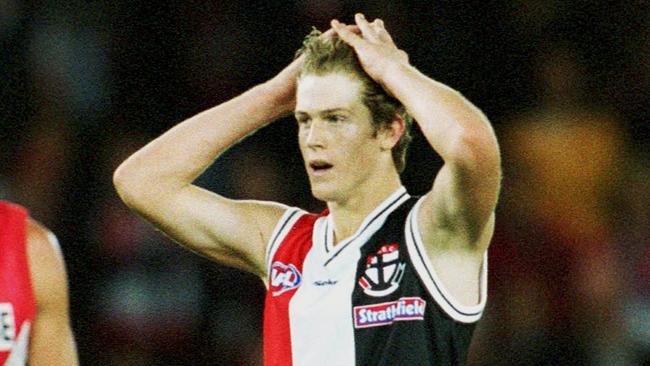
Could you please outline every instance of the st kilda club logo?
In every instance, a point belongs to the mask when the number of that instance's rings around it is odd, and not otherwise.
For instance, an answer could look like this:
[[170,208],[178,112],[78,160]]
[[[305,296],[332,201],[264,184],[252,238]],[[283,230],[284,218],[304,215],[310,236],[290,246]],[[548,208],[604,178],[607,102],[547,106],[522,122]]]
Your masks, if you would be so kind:
[[398,243],[384,245],[373,255],[369,255],[366,260],[366,268],[362,276],[359,278],[358,283],[362,288],[365,294],[375,297],[380,297],[388,295],[395,291],[398,287],[404,273],[405,264],[399,262],[399,258]]

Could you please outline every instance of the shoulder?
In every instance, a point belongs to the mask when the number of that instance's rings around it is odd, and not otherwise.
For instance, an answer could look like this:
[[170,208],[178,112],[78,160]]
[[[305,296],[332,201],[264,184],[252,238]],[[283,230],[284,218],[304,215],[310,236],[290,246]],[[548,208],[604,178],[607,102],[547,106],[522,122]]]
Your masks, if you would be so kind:
[[9,211],[14,212],[19,212],[26,213],[27,210],[22,206],[18,204],[12,202],[1,200],[0,201],[0,212],[4,213]]
[[268,274],[274,261],[279,260],[287,262],[301,263],[305,256],[311,245],[312,234],[317,220],[325,214],[312,214],[295,207],[288,209],[277,223],[274,229],[270,240],[267,246],[265,257],[265,267]]
[[22,206],[6,201],[0,200],[0,223],[5,227],[19,222],[23,223],[28,214],[27,210]]
[[276,223],[267,246],[267,250],[266,257],[267,261],[272,258],[272,253],[274,253],[278,246],[288,238],[295,238],[308,234],[313,230],[315,221],[324,214],[312,214],[296,207],[291,207],[285,211],[281,218]]
[[27,244],[30,257],[30,262],[32,258],[39,261],[48,258],[55,261],[63,261],[62,255],[58,241],[55,235],[46,227],[30,217],[27,217]]
[[28,260],[32,282],[37,303],[41,304],[53,300],[66,291],[66,279],[64,259],[56,236],[47,228],[32,218],[27,218],[27,246]]

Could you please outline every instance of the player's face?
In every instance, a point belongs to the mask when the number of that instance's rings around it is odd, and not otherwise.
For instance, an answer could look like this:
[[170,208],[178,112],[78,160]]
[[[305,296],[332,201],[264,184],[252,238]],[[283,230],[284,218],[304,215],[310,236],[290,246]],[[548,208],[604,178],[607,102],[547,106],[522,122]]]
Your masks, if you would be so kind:
[[361,82],[343,73],[332,73],[325,75],[304,75],[299,81],[297,90],[295,115],[299,128],[299,144],[311,185],[313,196],[324,201],[341,201],[363,189],[371,189],[373,179],[377,179],[381,164],[380,139],[376,137],[371,121],[370,111],[361,101]]

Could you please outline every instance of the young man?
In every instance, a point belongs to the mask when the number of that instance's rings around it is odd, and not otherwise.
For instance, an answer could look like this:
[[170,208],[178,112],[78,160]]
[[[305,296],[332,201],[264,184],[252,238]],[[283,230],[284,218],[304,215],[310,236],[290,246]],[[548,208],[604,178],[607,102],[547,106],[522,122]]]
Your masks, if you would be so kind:
[[0,200],[0,364],[9,366],[30,365],[77,365],[76,348],[70,324],[68,305],[67,281],[64,264],[57,241],[52,233],[29,217],[24,208]]
[[[268,284],[264,329],[265,365],[463,365],[475,322],[479,319],[486,300],[486,250],[491,239],[500,180],[500,158],[494,132],[483,114],[454,90],[423,75],[409,64],[407,55],[396,47],[380,19],[370,23],[357,13],[355,26],[332,21],[332,29],[319,37],[309,37],[299,57],[274,78],[233,99],[182,122],[134,154],[117,169],[114,179],[119,195],[133,209],[182,244],[213,259],[259,275]],[[314,196],[326,202],[329,209],[317,216],[273,202],[229,200],[191,184],[222,152],[253,131],[293,111],[299,124],[299,143]],[[400,102],[415,119],[430,144],[445,161],[426,196],[411,199],[399,181],[409,124]]]

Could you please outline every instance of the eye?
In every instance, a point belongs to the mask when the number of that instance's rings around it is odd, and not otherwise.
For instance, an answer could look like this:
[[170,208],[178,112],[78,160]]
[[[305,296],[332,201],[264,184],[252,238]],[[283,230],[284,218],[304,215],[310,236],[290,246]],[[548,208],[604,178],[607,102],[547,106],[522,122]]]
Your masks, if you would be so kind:
[[327,121],[335,123],[345,122],[346,121],[346,117],[342,115],[334,114],[330,115],[329,115],[326,117]]
[[309,118],[305,116],[298,116],[297,115],[296,120],[299,125],[305,125],[309,123],[311,121],[310,118]]

